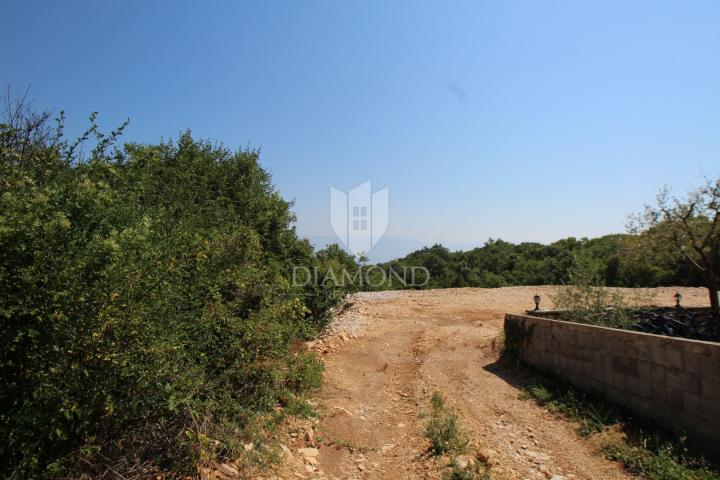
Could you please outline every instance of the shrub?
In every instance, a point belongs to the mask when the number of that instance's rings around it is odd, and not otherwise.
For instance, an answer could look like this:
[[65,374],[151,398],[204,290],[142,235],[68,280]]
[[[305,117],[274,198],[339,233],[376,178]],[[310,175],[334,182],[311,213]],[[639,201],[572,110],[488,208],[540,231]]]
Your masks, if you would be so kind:
[[637,298],[633,300],[633,305],[629,304],[619,292],[605,286],[601,271],[601,263],[587,256],[576,255],[571,269],[569,273],[569,284],[558,288],[553,295],[552,299],[557,309],[563,310],[562,319],[570,321],[619,328],[627,328],[636,322],[631,315],[631,308],[645,302],[649,302],[650,298]]
[[99,471],[110,465],[121,473],[142,464],[145,472],[167,469],[188,473],[208,455],[233,458],[237,436],[250,426],[255,417],[319,385],[318,361],[291,348],[293,342],[320,329],[332,300],[319,305],[290,283],[291,265],[322,263],[307,242],[296,238],[290,206],[272,188],[269,175],[259,166],[257,150],[232,151],[182,134],[178,140],[154,145],[131,144],[109,151],[122,129],[103,136],[93,124],[81,141],[93,137],[95,146],[87,157],[78,155],[78,142],[69,143],[62,138],[62,118],[54,130],[48,127],[48,117],[19,108],[20,115],[8,116],[0,126],[0,334],[4,347],[0,355],[0,475],[7,478],[51,477],[71,474],[80,464]]

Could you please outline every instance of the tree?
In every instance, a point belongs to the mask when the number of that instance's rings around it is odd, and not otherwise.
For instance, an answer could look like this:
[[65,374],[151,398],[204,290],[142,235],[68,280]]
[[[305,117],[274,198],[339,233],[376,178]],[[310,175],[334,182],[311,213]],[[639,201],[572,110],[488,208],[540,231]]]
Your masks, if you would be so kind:
[[644,212],[631,221],[630,229],[635,233],[642,233],[640,246],[654,256],[674,256],[679,259],[684,259],[691,263],[700,273],[709,292],[710,303],[713,312],[720,313],[720,303],[718,299],[718,288],[720,284],[720,178],[716,180],[708,179],[704,185],[688,194],[685,198],[672,197],[667,186],[658,193],[656,206],[646,206]]

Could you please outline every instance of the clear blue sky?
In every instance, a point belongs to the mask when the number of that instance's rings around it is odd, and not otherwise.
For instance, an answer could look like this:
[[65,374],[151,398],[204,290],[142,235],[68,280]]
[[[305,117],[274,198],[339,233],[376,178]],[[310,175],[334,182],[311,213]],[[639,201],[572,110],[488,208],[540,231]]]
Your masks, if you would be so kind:
[[130,117],[127,140],[146,142],[173,137],[188,127],[197,136],[220,141],[231,147],[256,146],[282,195],[295,201],[299,233],[320,243],[332,237],[329,221],[329,186],[345,190],[370,179],[375,189],[390,186],[390,227],[370,257],[378,261],[438,241],[456,249],[482,244],[488,237],[547,242],[566,236],[592,236],[623,231],[627,215],[641,209],[665,183],[681,192],[720,172],[720,1],[469,1],[465,2],[371,1],[56,2],[4,1],[0,18],[0,82],[22,92],[29,84],[38,106],[67,111],[70,132],[79,132],[91,110],[100,112],[100,124],[109,128]]

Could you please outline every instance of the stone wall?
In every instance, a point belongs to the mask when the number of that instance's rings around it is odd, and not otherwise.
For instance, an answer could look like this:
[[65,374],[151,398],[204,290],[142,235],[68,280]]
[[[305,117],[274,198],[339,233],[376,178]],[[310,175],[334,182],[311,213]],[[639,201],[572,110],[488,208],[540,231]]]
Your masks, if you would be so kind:
[[641,333],[574,323],[527,315],[509,315],[505,317],[506,341],[522,360],[541,369],[550,371],[582,389],[599,393],[616,403],[631,409],[641,416],[660,421],[677,432],[686,432],[691,443],[715,460],[720,459],[720,344]]

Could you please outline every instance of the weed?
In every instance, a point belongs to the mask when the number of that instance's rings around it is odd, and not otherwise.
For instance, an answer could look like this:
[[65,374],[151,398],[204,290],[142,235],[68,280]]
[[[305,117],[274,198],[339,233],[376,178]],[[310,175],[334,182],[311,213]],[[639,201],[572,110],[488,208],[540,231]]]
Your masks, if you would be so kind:
[[473,463],[462,467],[455,461],[452,462],[451,468],[444,476],[444,480],[490,480],[490,473],[487,467],[479,463]]
[[289,395],[286,399],[285,414],[305,419],[318,417],[317,411],[306,400],[295,395]]
[[453,409],[445,405],[445,400],[439,392],[435,392],[431,399],[432,410],[430,418],[425,431],[425,437],[430,440],[430,451],[437,456],[448,453],[461,452],[467,447],[468,441],[460,430],[458,417]]
[[717,472],[710,469],[704,462],[688,458],[679,453],[677,446],[669,442],[662,445],[653,452],[641,446],[632,446],[627,443],[605,445],[602,450],[608,458],[622,462],[626,470],[633,474],[641,476],[650,480],[717,480],[720,476]]
[[450,469],[443,476],[444,480],[491,480],[490,469],[486,464],[474,460],[465,461],[461,463],[458,458],[453,458],[452,462],[449,465]]
[[690,454],[682,441],[667,433],[633,418],[628,412],[607,402],[604,398],[580,391],[564,382],[534,373],[527,383],[521,396],[527,398],[532,398],[552,411],[560,413],[578,422],[578,434],[589,437],[609,459],[620,461],[628,472],[652,480],[720,480],[720,474],[701,458]]

